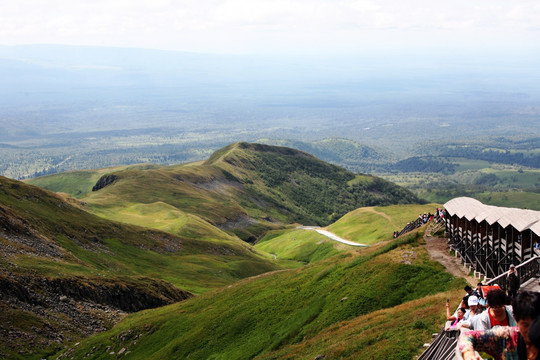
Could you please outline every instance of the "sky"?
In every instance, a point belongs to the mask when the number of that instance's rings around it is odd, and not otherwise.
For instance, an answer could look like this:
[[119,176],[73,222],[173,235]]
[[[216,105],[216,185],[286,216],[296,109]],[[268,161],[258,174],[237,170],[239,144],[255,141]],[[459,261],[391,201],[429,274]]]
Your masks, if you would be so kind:
[[540,1],[536,0],[292,0],[25,0],[0,0],[0,45],[41,44],[59,44],[146,48],[206,53],[248,54],[343,53],[363,51],[381,52],[403,49],[410,51],[450,51],[473,52],[480,50],[504,52],[512,51],[540,53]]

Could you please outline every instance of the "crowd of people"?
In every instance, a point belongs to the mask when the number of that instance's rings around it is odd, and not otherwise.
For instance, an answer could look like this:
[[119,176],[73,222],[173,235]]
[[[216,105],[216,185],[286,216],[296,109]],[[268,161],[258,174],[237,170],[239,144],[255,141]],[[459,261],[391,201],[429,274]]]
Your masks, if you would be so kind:
[[431,212],[427,213],[419,214],[417,219],[409,222],[405,226],[401,231],[394,231],[393,237],[396,238],[403,234],[413,230],[418,227],[422,225],[432,221],[434,219],[440,220],[444,218],[446,211],[442,208],[437,208],[435,214],[431,214]]
[[[518,271],[514,265],[510,265],[505,281],[505,292],[498,286],[484,286],[480,281],[474,289],[469,285],[464,288],[466,293],[453,313],[448,299],[446,303],[446,322],[445,330],[459,333],[456,352],[456,358],[466,360],[483,360],[480,353],[490,355],[497,360],[540,360],[540,292],[520,290],[520,279]],[[421,224],[429,222],[435,217],[444,219],[445,209],[437,209],[436,215],[420,214],[416,222]],[[537,240],[533,246],[535,250],[540,252],[540,246]],[[395,237],[400,235],[396,232]]]
[[480,315],[475,316],[472,323],[472,330],[464,331],[459,337],[457,354],[465,360],[481,360],[480,351],[492,356],[496,359],[540,360],[540,293],[527,291],[520,291],[511,301],[510,305],[506,304],[507,297],[503,290],[492,290],[487,295],[487,301],[488,305],[485,311]]
[[[469,286],[464,287],[466,293],[455,312],[451,313],[449,300],[446,304],[447,331],[459,331],[458,347],[455,354],[458,359],[471,360],[481,360],[480,352],[487,354],[498,360],[508,359],[529,360],[540,360],[540,293],[528,291],[519,291],[519,276],[517,286],[508,280],[507,293],[497,286],[484,286],[480,282],[475,289]],[[517,276],[516,268],[512,266],[508,276]]]

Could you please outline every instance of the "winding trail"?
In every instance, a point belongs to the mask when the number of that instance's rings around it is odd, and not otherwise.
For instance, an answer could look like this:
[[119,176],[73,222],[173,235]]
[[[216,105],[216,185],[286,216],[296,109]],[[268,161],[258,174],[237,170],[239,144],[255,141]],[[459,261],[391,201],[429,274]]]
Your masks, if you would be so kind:
[[460,260],[450,254],[450,250],[447,243],[447,239],[432,236],[432,224],[429,224],[424,235],[424,239],[426,243],[426,249],[431,259],[439,262],[445,267],[447,272],[457,277],[464,278],[471,286],[476,287],[478,280],[470,276],[467,269],[465,269]]
[[324,236],[328,237],[332,240],[352,246],[365,247],[370,246],[368,245],[362,244],[354,242],[341,238],[338,236],[326,230],[324,230],[318,227],[312,226],[298,226],[297,229],[309,230],[313,230]]

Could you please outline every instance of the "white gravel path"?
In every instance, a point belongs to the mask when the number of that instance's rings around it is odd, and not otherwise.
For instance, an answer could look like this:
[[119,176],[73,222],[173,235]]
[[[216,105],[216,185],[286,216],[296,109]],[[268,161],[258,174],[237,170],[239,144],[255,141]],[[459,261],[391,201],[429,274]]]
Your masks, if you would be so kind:
[[307,230],[313,230],[324,236],[325,236],[335,241],[336,241],[352,246],[367,247],[368,245],[358,243],[354,242],[341,238],[338,236],[326,230],[323,230],[317,227],[311,226],[300,226],[297,228]]

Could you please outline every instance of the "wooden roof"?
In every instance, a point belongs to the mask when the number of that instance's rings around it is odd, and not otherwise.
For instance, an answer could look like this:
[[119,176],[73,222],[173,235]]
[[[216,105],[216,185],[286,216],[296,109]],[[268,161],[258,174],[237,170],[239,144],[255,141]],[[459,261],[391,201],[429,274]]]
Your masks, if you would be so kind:
[[523,209],[491,206],[492,205],[486,205],[475,199],[467,197],[459,197],[451,200],[444,204],[447,213],[452,216],[455,215],[460,218],[465,218],[469,221],[477,221],[478,223],[485,221],[491,225],[498,223],[501,227],[505,228],[511,225],[520,232],[529,229],[540,237],[540,211],[536,211]]

